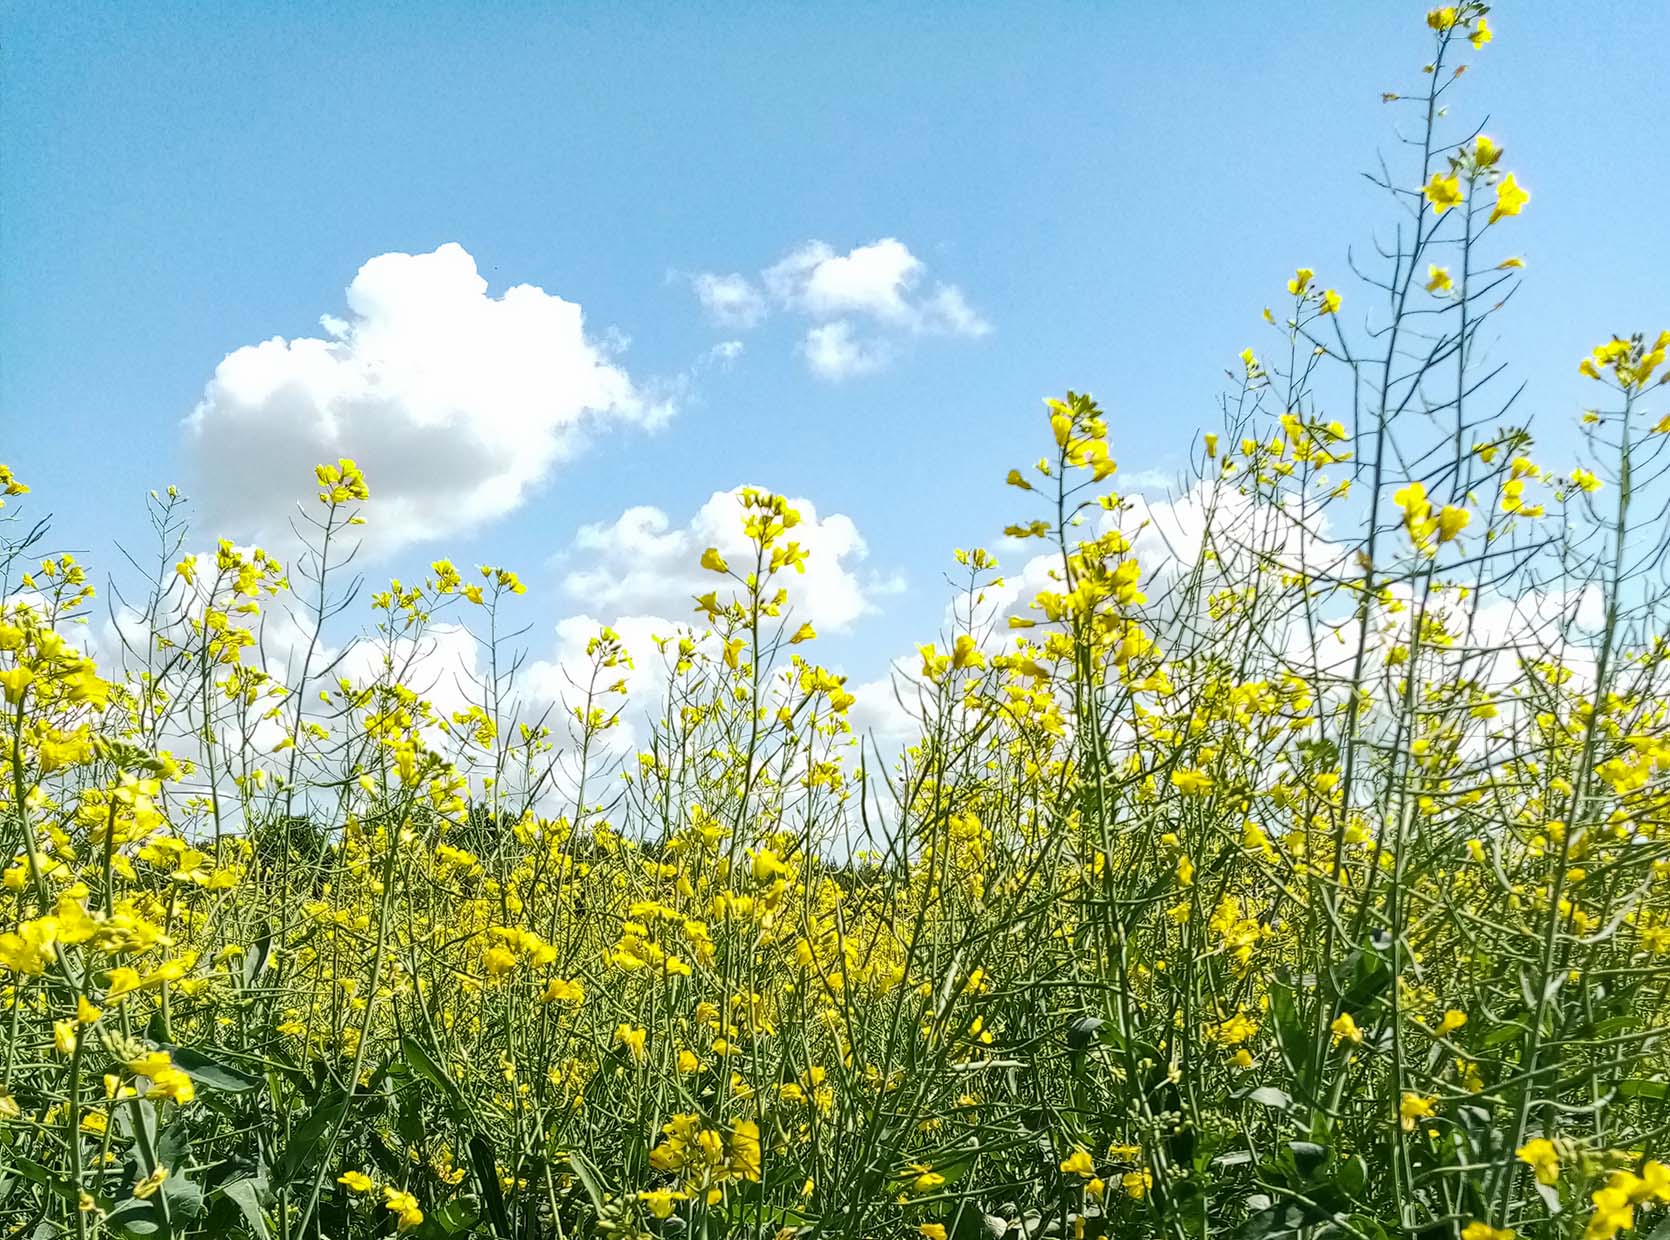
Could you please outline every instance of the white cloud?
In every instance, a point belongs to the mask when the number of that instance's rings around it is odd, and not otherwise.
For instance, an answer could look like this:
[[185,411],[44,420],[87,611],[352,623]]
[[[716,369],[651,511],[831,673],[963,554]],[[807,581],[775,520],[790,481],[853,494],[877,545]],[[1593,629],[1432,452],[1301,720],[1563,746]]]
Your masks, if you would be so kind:
[[888,352],[882,341],[858,339],[851,323],[845,319],[811,327],[800,347],[812,372],[822,378],[837,380],[874,371],[882,367],[888,359]]
[[720,342],[707,352],[706,359],[709,363],[727,368],[744,352],[745,346],[743,341],[734,339]]
[[[694,605],[695,597],[716,589],[723,598],[737,585],[699,566],[704,549],[715,546],[737,571],[748,572],[750,544],[743,533],[739,489],[714,493],[684,524],[676,526],[663,510],[646,506],[628,508],[615,521],[582,527],[568,552],[572,562],[560,585],[578,611],[556,622],[550,654],[527,665],[517,684],[530,709],[556,703],[564,718],[584,703],[593,665],[586,646],[605,624],[615,632],[632,656],[632,666],[610,669],[600,689],[620,680],[628,691],[625,698],[603,693],[605,709],[626,705],[619,726],[609,731],[604,748],[616,755],[640,744],[647,719],[656,715],[668,682],[667,658],[655,641],[688,634],[700,641],[713,641]],[[811,623],[820,632],[841,632],[875,609],[875,599],[897,588],[891,581],[862,578],[857,570],[867,551],[854,522],[840,513],[822,517],[808,500],[789,499],[802,518],[789,536],[809,552],[804,573],[786,572],[778,579],[788,592],[787,624]]]
[[991,332],[990,324],[980,316],[967,301],[960,289],[955,286],[941,286],[920,308],[920,330],[956,335],[981,336]]
[[[391,667],[401,682],[432,704],[444,719],[483,699],[480,643],[462,623],[443,623],[430,626],[421,638],[359,639],[350,644],[333,670],[360,686],[376,683]],[[429,738],[431,744],[438,744],[439,736]]]
[[763,274],[766,284],[782,302],[802,309],[813,317],[827,318],[858,311],[881,320],[909,324],[916,314],[905,298],[905,293],[918,277],[923,265],[899,240],[889,238],[856,248],[845,255],[837,255],[827,243],[814,241],[789,255]]
[[267,537],[283,529],[295,499],[310,497],[312,465],[346,455],[360,462],[372,490],[366,538],[383,549],[483,523],[517,508],[554,465],[579,449],[585,429],[623,422],[652,425],[670,412],[647,398],[612,357],[613,349],[586,334],[581,307],[532,285],[518,285],[493,298],[470,253],[451,242],[428,254],[389,253],[366,262],[346,291],[348,318],[324,317],[325,338],[275,338],[233,351],[220,364],[184,428],[199,491],[211,521],[240,535]]
[[926,264],[898,239],[889,237],[840,253],[823,240],[808,241],[762,272],[758,285],[741,275],[702,274],[693,278],[693,286],[710,316],[721,325],[746,329],[759,323],[770,306],[806,317],[815,323],[805,334],[800,350],[815,375],[836,380],[879,369],[899,353],[894,342],[911,336],[938,335],[978,337],[992,330],[956,285],[925,282]]
[[991,330],[955,285],[938,284],[924,297],[915,296],[926,265],[896,238],[885,238],[840,255],[824,241],[809,242],[763,273],[763,284],[777,302],[821,321],[858,315],[914,334],[937,333],[979,336]]
[[[646,505],[627,509],[615,522],[582,527],[572,547],[581,563],[566,574],[562,588],[591,612],[606,615],[671,616],[689,624],[695,596],[731,584],[698,566],[703,551],[712,545],[739,569],[750,546],[742,530],[739,489],[714,493],[684,526],[674,527],[665,511]],[[875,608],[874,598],[888,588],[861,579],[855,568],[868,552],[855,524],[843,513],[820,517],[810,501],[792,497],[789,502],[802,518],[789,536],[809,552],[804,573],[787,572],[781,578],[796,616],[822,630],[841,631]]]
[[766,316],[768,309],[765,294],[740,273],[727,274],[701,273],[692,278],[692,284],[699,299],[713,321],[721,326],[746,330],[755,326]]
[[918,674],[919,661],[907,656],[894,660],[885,676],[849,687],[855,699],[847,717],[856,734],[873,742],[889,762],[904,745],[921,736],[922,722],[930,714]]

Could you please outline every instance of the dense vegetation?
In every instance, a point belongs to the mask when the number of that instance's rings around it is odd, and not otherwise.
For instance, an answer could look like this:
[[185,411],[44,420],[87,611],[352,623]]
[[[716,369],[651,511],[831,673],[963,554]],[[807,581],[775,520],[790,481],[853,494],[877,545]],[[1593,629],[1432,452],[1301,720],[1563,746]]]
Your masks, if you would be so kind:
[[[751,557],[703,556],[715,587],[658,650],[632,652],[604,628],[572,692],[544,705],[516,687],[516,574],[447,564],[371,598],[372,677],[342,674],[356,523],[376,520],[375,484],[347,460],[320,469],[304,547],[285,560],[228,543],[198,556],[174,491],[152,497],[159,570],[101,623],[86,572],[11,506],[0,529],[4,1077],[0,1085],[0,1221],[21,1236],[728,1236],[1036,1240],[1105,1236],[1574,1238],[1670,1226],[1665,1026],[1670,1010],[1670,756],[1663,595],[1666,335],[1609,340],[1581,363],[1599,402],[1575,419],[1579,460],[1543,464],[1481,339],[1522,273],[1510,232],[1527,199],[1495,141],[1446,117],[1465,57],[1492,40],[1482,4],[1430,13],[1431,62],[1406,106],[1415,134],[1382,181],[1397,225],[1345,294],[1301,268],[1268,318],[1271,344],[1245,352],[1169,527],[1152,504],[1119,496],[1106,417],[1087,395],[1048,403],[1037,464],[1010,472],[1025,567],[1008,583],[987,551],[957,553],[966,586],[899,693],[921,730],[899,755],[859,742],[844,679],[806,659],[814,636],[793,614],[797,513],[778,495],[738,492]],[[426,701],[428,636],[460,624],[477,637],[487,672],[458,711]],[[630,657],[666,662],[663,700],[627,702],[621,674]]]

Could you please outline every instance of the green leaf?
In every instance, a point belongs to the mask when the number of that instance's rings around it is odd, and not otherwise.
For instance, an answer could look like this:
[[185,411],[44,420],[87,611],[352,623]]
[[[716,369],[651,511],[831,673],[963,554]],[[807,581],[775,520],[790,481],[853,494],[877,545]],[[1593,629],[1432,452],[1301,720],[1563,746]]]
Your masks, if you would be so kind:
[[1670,1095],[1670,1086],[1664,1082],[1638,1078],[1620,1080],[1615,1087],[1619,1095],[1626,1098],[1641,1098],[1661,1101]]
[[1106,1022],[1103,1018],[1095,1016],[1083,1016],[1070,1021],[1067,1028],[1067,1040],[1069,1048],[1076,1051],[1086,1050],[1096,1039],[1098,1032]]
[[280,1183],[290,1183],[317,1152],[317,1144],[327,1129],[341,1119],[349,1104],[349,1098],[339,1091],[328,1100],[315,1107],[303,1122],[295,1128],[277,1164],[276,1176]]
[[105,1218],[105,1225],[123,1236],[136,1237],[148,1237],[168,1234],[161,1214],[154,1200],[130,1198],[117,1205]]
[[1272,1109],[1284,1111],[1291,1109],[1292,1099],[1288,1094],[1276,1087],[1264,1086],[1251,1090],[1247,1096],[1247,1100]]
[[733,1222],[757,1222],[771,1225],[776,1228],[804,1226],[816,1220],[811,1216],[780,1204],[769,1204],[745,1199],[742,1195],[734,1194],[726,1199],[723,1215]]
[[251,951],[246,953],[243,959],[242,984],[245,989],[252,988],[264,972],[270,959],[272,946],[273,930],[270,923],[264,923],[263,933],[256,939]]
[[260,1201],[269,1191],[264,1177],[245,1177],[230,1182],[221,1187],[219,1193],[237,1206],[253,1236],[260,1240],[269,1240],[271,1233]]
[[1308,1085],[1311,1039],[1299,1016],[1291,983],[1286,978],[1278,978],[1270,986],[1270,1010],[1282,1054],[1300,1094],[1309,1098],[1313,1092]]
[[602,1178],[598,1170],[584,1154],[577,1150],[569,1152],[567,1157],[570,1167],[574,1172],[595,1211],[601,1214],[604,1209],[606,1195]]
[[222,1059],[196,1049],[165,1044],[161,1047],[168,1052],[176,1067],[184,1071],[197,1084],[228,1093],[241,1093],[256,1089],[264,1085],[264,1079],[232,1066]]
[[39,1164],[21,1155],[9,1154],[11,1169],[26,1178],[47,1188],[72,1203],[79,1202],[79,1195],[74,1187],[69,1181],[58,1176]]
[[1361,1155],[1352,1155],[1341,1163],[1340,1168],[1335,1177],[1335,1184],[1347,1198],[1355,1200],[1360,1197],[1368,1181],[1368,1171],[1366,1163]]
[[473,1228],[479,1220],[479,1212],[474,1202],[465,1198],[455,1198],[448,1201],[438,1208],[432,1216],[440,1227],[449,1235],[466,1232]]
[[511,1240],[512,1234],[499,1180],[496,1161],[491,1143],[479,1133],[470,1138],[468,1149],[480,1191],[495,1233],[505,1240]]
[[[132,1141],[142,1134],[147,1148],[156,1149],[158,1141],[158,1120],[155,1104],[141,1097],[133,1097],[116,1110],[117,1132],[126,1139]],[[147,1172],[154,1168],[146,1167]]]
[[1296,1140],[1288,1142],[1288,1147],[1293,1157],[1295,1166],[1301,1176],[1306,1180],[1311,1180],[1326,1162],[1328,1157],[1328,1147],[1313,1142]]
[[176,1117],[175,1121],[162,1128],[155,1145],[158,1164],[172,1168],[184,1165],[190,1161],[191,1132],[188,1124]]
[[420,1089],[413,1087],[403,1091],[399,1097],[395,1131],[407,1145],[413,1147],[422,1147],[427,1136],[422,1111],[423,1098]]
[[1334,968],[1335,991],[1340,995],[1340,1007],[1358,1016],[1374,1004],[1390,985],[1392,974],[1386,959],[1369,944],[1353,950],[1344,965]]
[[420,1076],[443,1091],[449,1102],[455,1110],[464,1111],[462,1094],[445,1069],[420,1043],[409,1035],[400,1039],[401,1053],[408,1066]]
[[205,1208],[205,1197],[201,1186],[183,1174],[175,1173],[163,1181],[160,1191],[162,1197],[166,1199],[170,1213],[174,1218],[193,1219],[202,1214]]

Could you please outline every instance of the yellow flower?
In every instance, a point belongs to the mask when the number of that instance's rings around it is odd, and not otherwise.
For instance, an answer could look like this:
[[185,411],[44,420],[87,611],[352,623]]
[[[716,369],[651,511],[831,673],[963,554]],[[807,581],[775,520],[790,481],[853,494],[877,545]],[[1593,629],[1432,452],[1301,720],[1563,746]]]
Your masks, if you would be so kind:
[[728,565],[717,549],[709,546],[703,553],[700,559],[700,566],[706,570],[722,574],[728,572]]
[[1082,1149],[1075,1149],[1068,1158],[1062,1161],[1059,1168],[1062,1173],[1077,1175],[1086,1179],[1093,1178],[1095,1174],[1094,1163],[1089,1153]]
[[1437,518],[1439,542],[1446,543],[1453,540],[1470,523],[1471,515],[1470,510],[1446,504],[1440,511]]
[[1521,1146],[1516,1152],[1516,1158],[1531,1167],[1540,1183],[1551,1186],[1557,1183],[1561,1168],[1560,1161],[1554,1144],[1546,1138],[1535,1138]]
[[1363,1034],[1350,1012],[1343,1012],[1331,1022],[1330,1028],[1336,1046],[1342,1041],[1348,1041],[1360,1044],[1363,1040]]
[[1516,1233],[1513,1229],[1495,1228],[1484,1222],[1475,1220],[1467,1224],[1461,1231],[1461,1240],[1515,1240]]
[[585,993],[582,983],[578,980],[568,980],[560,978],[553,978],[547,984],[541,997],[543,1002],[549,1003],[556,1002],[580,1003],[584,1001]]
[[115,1002],[128,993],[139,989],[143,984],[143,979],[136,969],[126,966],[119,966],[109,971],[105,989],[105,1002]]
[[191,1101],[195,1095],[195,1087],[189,1076],[174,1065],[168,1051],[154,1050],[127,1062],[128,1071],[135,1076],[149,1078],[151,1085],[145,1097],[155,1100],[166,1100],[181,1104]]
[[[1474,29],[1469,38],[1473,48],[1478,49],[1493,40],[1494,35],[1485,17],[1481,15],[1477,18]],[[1509,1232],[1504,1236],[1498,1236],[1495,1240],[1506,1240],[1513,1235]]]
[[1458,177],[1453,173],[1446,175],[1435,171],[1427,184],[1421,192],[1431,204],[1435,214],[1441,215],[1451,208],[1459,205],[1465,200]]
[[1434,264],[1429,266],[1429,279],[1425,286],[1429,292],[1441,293],[1450,291],[1454,285],[1448,269]]
[[622,1023],[616,1028],[615,1035],[616,1042],[626,1047],[635,1060],[642,1061],[645,1055],[647,1030]]
[[1457,9],[1452,5],[1430,10],[1425,19],[1429,27],[1438,31],[1448,30],[1455,25],[1458,19]]
[[1625,1176],[1629,1173],[1615,1173],[1612,1182],[1591,1194],[1594,1211],[1583,1233],[1584,1240],[1611,1240],[1619,1230],[1633,1229],[1634,1204],[1626,1186],[1617,1182],[1620,1176]]
[[1426,550],[1432,534],[1437,527],[1437,522],[1431,515],[1431,505],[1426,496],[1424,485],[1418,481],[1413,481],[1393,493],[1394,503],[1403,511],[1403,523],[1417,549]]
[[399,1231],[406,1231],[421,1225],[424,1220],[424,1215],[414,1195],[408,1192],[385,1185],[383,1190],[385,1198],[385,1208],[397,1216],[397,1227]]
[[1404,1131],[1413,1131],[1418,1121],[1433,1114],[1436,1098],[1405,1091],[1400,1098],[1399,1113],[1400,1124]]
[[1335,290],[1327,288],[1322,295],[1320,312],[1324,314],[1336,313],[1341,306],[1341,295]]
[[1505,216],[1517,216],[1531,195],[1517,184],[1514,174],[1509,173],[1497,186],[1497,200],[1488,221],[1492,224]]
[[152,1100],[165,1100],[181,1105],[192,1101],[195,1096],[195,1085],[187,1074],[179,1069],[170,1067],[162,1070],[152,1076],[152,1085],[145,1096]]
[[675,1203],[689,1199],[689,1194],[680,1190],[664,1189],[656,1189],[638,1192],[638,1199],[645,1203],[654,1217],[663,1220],[668,1219],[674,1211]]
[[1447,1010],[1441,1019],[1435,1031],[1436,1036],[1445,1036],[1462,1028],[1467,1022],[1467,1014],[1460,1010],[1451,1008]]
[[734,1173],[749,1181],[759,1181],[762,1174],[761,1150],[758,1124],[752,1120],[742,1120],[733,1127],[730,1139],[730,1166]]
[[1294,295],[1302,295],[1309,286],[1311,280],[1314,276],[1314,270],[1302,267],[1297,269],[1295,276],[1287,282],[1287,290]]
[[371,1191],[374,1186],[373,1180],[362,1172],[355,1170],[350,1170],[337,1177],[337,1182],[342,1184],[352,1192],[363,1193]]
[[918,1225],[919,1234],[926,1240],[947,1240],[947,1228],[941,1223],[923,1223]]
[[1186,769],[1171,772],[1170,783],[1186,796],[1207,796],[1213,789],[1213,779],[1207,772],[1196,769]]
[[[0,462],[0,495],[13,496],[29,493],[30,488],[20,480],[16,478],[9,466]],[[0,498],[0,508],[5,507],[4,500]]]
[[315,474],[321,488],[318,495],[321,502],[333,505],[341,504],[353,500],[365,500],[369,498],[369,492],[363,473],[351,458],[340,458],[336,465],[321,464],[315,467]]
[[9,704],[15,705],[21,702],[25,690],[35,678],[35,672],[30,668],[22,665],[0,672],[0,691],[3,691],[5,700]]

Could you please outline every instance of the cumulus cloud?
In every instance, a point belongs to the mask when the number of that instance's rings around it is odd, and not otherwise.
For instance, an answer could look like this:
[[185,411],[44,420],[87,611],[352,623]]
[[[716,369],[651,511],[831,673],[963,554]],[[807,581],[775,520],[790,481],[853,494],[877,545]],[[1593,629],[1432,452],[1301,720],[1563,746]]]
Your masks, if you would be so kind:
[[[704,549],[715,546],[739,570],[746,560],[749,545],[743,533],[739,489],[714,493],[686,522],[677,525],[662,509],[645,506],[628,508],[613,521],[582,527],[565,554],[569,565],[559,584],[573,612],[556,622],[542,656],[527,662],[516,681],[523,715],[534,718],[554,709],[556,719],[569,719],[592,687],[602,690],[620,681],[627,693],[624,698],[605,692],[599,702],[606,709],[625,707],[618,726],[608,731],[601,745],[616,757],[639,745],[668,685],[668,658],[658,641],[684,636],[711,643],[694,598],[717,588],[722,596],[735,585],[698,566]],[[808,500],[789,500],[802,517],[791,536],[809,552],[805,573],[784,573],[793,625],[808,621],[820,632],[842,632],[876,608],[876,599],[899,588],[895,582],[859,572],[867,549],[853,521],[842,513],[822,516]],[[608,669],[604,683],[592,686],[592,661],[586,647],[605,625],[613,630],[632,657],[632,665]]]
[[709,364],[727,368],[744,352],[744,341],[733,339],[721,342],[710,349],[705,356],[705,360]]
[[[688,623],[695,597],[725,584],[698,565],[704,549],[715,546],[732,564],[741,564],[750,546],[741,528],[740,488],[714,493],[685,525],[675,526],[665,511],[647,506],[630,507],[613,522],[582,527],[571,548],[577,562],[563,578],[563,590],[589,612],[605,615],[671,616]],[[853,520],[841,513],[820,517],[811,501],[796,497],[788,500],[802,518],[790,536],[809,552],[804,573],[785,572],[782,579],[796,616],[822,630],[841,631],[875,608],[875,597],[889,587],[859,576],[858,566],[868,551]]]
[[851,322],[844,319],[810,328],[802,343],[801,350],[812,372],[820,377],[836,380],[880,369],[889,358],[882,341],[859,339]]
[[809,242],[763,273],[764,286],[778,302],[815,318],[826,319],[858,314],[917,333],[932,332],[969,335],[983,335],[990,327],[971,309],[959,288],[939,284],[926,297],[914,297],[926,265],[896,238],[886,238],[840,255],[824,241]]
[[836,380],[879,369],[899,353],[896,342],[910,337],[929,335],[979,337],[992,329],[956,285],[928,282],[925,263],[898,239],[889,237],[840,253],[823,240],[809,241],[761,272],[757,283],[738,273],[723,275],[706,273],[693,277],[692,285],[711,318],[721,326],[746,329],[757,325],[773,307],[814,321],[805,331],[799,350],[816,376]]
[[756,326],[767,315],[768,307],[765,295],[740,273],[727,274],[702,273],[692,277],[692,284],[699,299],[711,319],[720,326],[745,330]]
[[928,717],[929,709],[923,700],[923,689],[918,675],[919,661],[905,655],[891,662],[887,675],[848,687],[855,700],[849,711],[849,720],[855,732],[873,743],[889,763],[901,748],[919,737],[923,720]]
[[646,395],[614,358],[615,348],[588,335],[580,306],[532,285],[518,285],[492,297],[469,252],[451,242],[427,254],[388,253],[366,262],[346,291],[347,317],[322,317],[323,337],[274,338],[237,349],[222,360],[184,427],[198,492],[215,527],[258,538],[282,530],[294,501],[311,493],[311,466],[341,456],[354,457],[365,470],[374,495],[365,533],[372,544],[385,549],[479,524],[509,512],[594,430],[618,423],[654,424],[670,411]]

